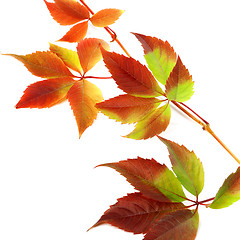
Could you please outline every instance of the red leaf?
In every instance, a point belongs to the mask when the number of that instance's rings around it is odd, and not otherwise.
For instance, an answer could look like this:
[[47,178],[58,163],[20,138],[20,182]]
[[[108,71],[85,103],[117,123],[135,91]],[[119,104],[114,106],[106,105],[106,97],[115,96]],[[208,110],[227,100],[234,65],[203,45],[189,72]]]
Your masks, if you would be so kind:
[[97,104],[96,106],[102,113],[106,114],[109,118],[116,119],[117,121],[121,121],[123,123],[134,123],[140,120],[145,117],[148,113],[159,105],[161,101],[159,99],[155,98],[142,98],[133,96],[126,94],[125,95],[121,95],[116,97]]
[[72,86],[68,92],[67,97],[73,111],[78,127],[79,133],[79,137],[81,137],[82,133],[90,126],[91,126],[96,118],[98,113],[98,109],[95,107],[96,103],[100,102],[103,100],[101,91],[93,84],[84,79],[82,81],[78,81]]
[[50,79],[34,83],[29,86],[28,87],[24,92],[24,94],[21,98],[19,102],[17,103],[16,108],[42,108],[51,107],[56,104],[66,99],[67,92],[74,83],[75,82],[73,79],[69,78],[59,78],[55,79]]
[[88,19],[89,19],[90,15],[88,10],[82,5],[78,2],[73,0],[55,0],[55,3],[50,3],[45,0],[44,1],[47,7],[55,21],[62,25],[71,25],[83,20]]
[[118,86],[121,89],[127,93],[135,96],[144,97],[153,97],[162,96],[163,92],[155,79],[147,68],[139,62],[132,58],[129,58],[119,54],[113,53],[108,52],[102,49],[103,58],[106,65],[112,75]]
[[79,23],[73,26],[59,41],[74,42],[78,42],[83,39],[86,35],[88,28],[88,22],[86,21]]
[[118,202],[110,207],[103,215],[99,220],[92,228],[93,228],[106,223],[124,230],[129,232],[133,232],[135,234],[146,233],[156,220],[166,214],[174,210],[179,209],[184,207],[184,205],[180,203],[165,203],[156,201],[145,197],[140,193],[132,193],[118,200]]
[[100,49],[100,44],[103,48],[108,49],[109,49],[109,44],[107,43],[103,40],[95,38],[88,38],[83,40],[78,43],[77,50],[80,62],[84,73],[85,73],[95,66],[97,62],[98,62],[102,59],[102,55]]
[[151,228],[149,232],[145,235],[144,240],[194,240],[196,237],[198,229],[199,221],[199,217],[197,211],[195,214],[193,211],[187,210],[180,210],[178,211],[174,211],[162,217],[153,228]]

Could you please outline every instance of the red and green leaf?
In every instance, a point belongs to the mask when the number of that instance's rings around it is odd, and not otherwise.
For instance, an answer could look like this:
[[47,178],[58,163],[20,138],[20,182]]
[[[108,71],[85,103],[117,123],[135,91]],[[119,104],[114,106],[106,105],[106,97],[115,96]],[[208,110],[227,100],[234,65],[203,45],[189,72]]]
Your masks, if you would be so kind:
[[78,126],[79,134],[79,138],[87,128],[92,125],[97,116],[99,110],[95,107],[96,103],[101,102],[103,99],[102,94],[99,88],[95,85],[84,79],[82,80],[77,82],[72,86],[68,92],[67,97],[73,111]]
[[165,215],[161,218],[157,222],[149,231],[146,235],[145,234],[144,240],[165,240],[169,239],[174,240],[194,240],[196,237],[198,229],[199,223],[199,217],[198,213],[193,211],[187,210],[178,210]]
[[153,76],[146,67],[139,62],[132,58],[129,58],[122,55],[116,53],[112,53],[102,50],[103,58],[107,68],[108,68],[110,73],[111,73],[113,78],[116,82],[119,88],[131,95],[139,97],[155,97],[163,95],[163,91],[162,90]]
[[173,49],[167,41],[163,41],[154,37],[147,36],[140,34],[134,33],[134,34],[141,43],[144,50],[145,58],[149,68],[150,69],[157,80],[165,86],[166,82],[170,75],[177,61],[177,56]]
[[99,110],[110,118],[123,123],[135,123],[143,119],[145,115],[146,115],[154,109],[158,107],[161,102],[159,99],[155,98],[143,98],[137,97],[127,94],[123,95],[121,95],[105,101],[100,103],[96,105]]
[[240,200],[240,166],[235,173],[230,174],[228,178],[226,179],[221,187],[217,193],[214,200],[210,206],[209,207],[214,209],[218,209],[227,207],[231,205],[235,202],[239,200]]
[[136,159],[130,159],[122,161],[115,163],[107,163],[98,166],[105,166],[113,168],[126,178],[128,182],[132,185],[138,190],[145,196],[152,199],[162,202],[182,202],[186,198],[180,183],[171,171],[164,165],[162,165],[153,159],[144,159],[139,157]]
[[170,101],[172,100],[180,102],[182,102],[186,101],[190,99],[194,92],[193,89],[194,82],[192,81],[192,77],[189,73],[189,72],[183,64],[180,58],[178,56],[178,60],[166,83],[166,90],[165,92],[167,97]]
[[126,135],[126,137],[138,140],[150,138],[155,136],[165,131],[169,124],[171,116],[171,110],[169,105],[168,103],[156,109],[155,109],[147,115],[141,120],[136,124],[135,128],[130,134]]
[[91,229],[95,227],[99,226],[103,224],[110,224],[123,230],[136,234],[147,233],[152,226],[156,221],[158,219],[171,212],[184,207],[183,203],[167,203],[156,201],[152,199],[147,198],[140,193],[132,193],[118,200],[118,202],[110,207],[103,215],[99,220]]
[[72,87],[75,82],[72,78],[58,78],[56,79],[50,79],[42,81],[37,82],[28,86],[23,95],[18,103],[17,102],[16,108],[44,108],[51,107],[64,100],[66,100],[66,96],[68,92],[68,90]]
[[88,38],[83,40],[78,43],[77,50],[79,58],[84,74],[87,72],[99,62],[102,58],[101,49],[100,51],[100,46],[107,50],[110,48],[108,43],[107,43],[103,40],[95,38]]
[[11,56],[22,62],[29,71],[34,75],[44,78],[53,78],[70,77],[74,77],[74,76],[69,70],[64,63],[61,58],[60,58],[55,54],[49,51],[45,52],[38,52],[26,55],[6,54],[7,55]]
[[51,15],[55,21],[62,25],[71,25],[83,20],[91,18],[88,10],[82,5],[78,2],[74,0],[55,0],[55,3],[51,3],[44,0],[45,3]]
[[124,12],[123,10],[115,9],[103,9],[93,15],[90,19],[90,20],[94,26],[99,27],[107,27],[107,26],[112,24],[116,22],[115,21],[119,19],[119,18],[122,14]]
[[181,146],[175,143],[161,137],[158,138],[167,146],[169,153],[170,158],[173,168],[173,170],[181,184],[191,193],[196,196],[198,196],[201,192],[203,188],[204,184],[204,172],[202,164],[193,151],[190,152],[185,146]]

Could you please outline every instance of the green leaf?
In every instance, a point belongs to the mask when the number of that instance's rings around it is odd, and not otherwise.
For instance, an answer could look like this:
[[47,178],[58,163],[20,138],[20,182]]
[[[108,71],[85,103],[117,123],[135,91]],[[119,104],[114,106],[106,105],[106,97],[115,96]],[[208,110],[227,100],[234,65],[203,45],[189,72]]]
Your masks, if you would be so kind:
[[239,200],[240,200],[240,166],[235,173],[230,174],[228,178],[226,179],[216,195],[214,200],[210,206],[209,207],[214,209],[218,209],[227,207],[231,205],[235,202]]
[[167,146],[170,155],[170,159],[173,166],[173,170],[176,175],[178,179],[187,190],[192,194],[196,196],[198,196],[201,192],[203,188],[204,184],[204,172],[202,164],[193,151],[190,152],[185,146],[181,145],[181,146],[175,143],[161,137],[158,138]]

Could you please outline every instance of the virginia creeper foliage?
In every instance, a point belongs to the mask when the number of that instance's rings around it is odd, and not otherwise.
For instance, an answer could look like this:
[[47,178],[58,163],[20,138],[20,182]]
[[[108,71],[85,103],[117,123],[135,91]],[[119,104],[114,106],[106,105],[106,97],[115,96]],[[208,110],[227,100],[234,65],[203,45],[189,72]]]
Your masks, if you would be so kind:
[[[135,188],[136,192],[127,195],[117,200],[117,203],[111,206],[90,229],[94,228],[103,224],[110,224],[123,230],[137,234],[144,234],[143,240],[192,240],[196,238],[199,224],[198,208],[202,205],[215,209],[228,207],[240,199],[240,167],[236,172],[229,175],[220,188],[215,197],[200,201],[199,197],[204,187],[204,172],[202,163],[195,153],[184,146],[159,136],[170,124],[172,105],[177,106],[180,110],[199,124],[215,138],[240,164],[240,162],[213,132],[210,127],[208,122],[183,103],[192,97],[194,82],[191,75],[180,58],[169,43],[158,38],[137,33],[132,33],[142,46],[146,65],[131,57],[117,37],[117,35],[109,26],[117,21],[124,11],[112,8],[103,9],[95,13],[90,8],[83,0],[55,0],[51,2],[43,0],[53,19],[61,25],[70,26],[68,31],[59,41],[63,41],[76,44],[76,51],[50,43],[49,50],[24,55],[6,54],[22,62],[29,72],[42,79],[27,87],[15,108],[49,108],[68,100],[77,122],[79,137],[90,127],[97,118],[99,111],[110,118],[123,124],[134,124],[135,129],[124,137],[139,140],[146,139],[158,136],[159,144],[168,149],[172,170],[168,168],[165,164],[161,164],[154,159],[147,159],[139,157],[111,163],[100,164],[99,166],[110,167],[118,172]],[[124,93],[109,99],[104,100],[100,89],[90,81],[91,78],[102,79],[112,78],[116,84]],[[125,55],[110,51],[110,45],[105,40],[96,38],[86,38],[89,24],[106,30],[112,38],[124,51]],[[94,77],[89,74],[92,68],[102,59],[112,77]],[[189,198],[189,192],[194,199]]]

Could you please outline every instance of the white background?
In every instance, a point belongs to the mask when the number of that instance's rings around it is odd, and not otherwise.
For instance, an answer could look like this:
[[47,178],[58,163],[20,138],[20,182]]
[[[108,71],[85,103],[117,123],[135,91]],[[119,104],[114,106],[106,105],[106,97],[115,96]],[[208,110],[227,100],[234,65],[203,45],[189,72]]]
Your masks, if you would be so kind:
[[[0,240],[22,239],[27,240],[75,240],[79,239],[90,240],[102,238],[107,239],[143,239],[142,235],[133,235],[109,226],[102,226],[87,232],[85,231],[96,222],[107,208],[119,198],[134,190],[116,171],[106,168],[93,168],[98,164],[123,160],[136,157],[153,158],[170,166],[166,147],[156,138],[144,141],[138,141],[121,138],[133,129],[133,126],[122,125],[101,115],[79,140],[77,126],[71,110],[67,102],[49,109],[14,109],[15,105],[28,85],[41,79],[31,75],[21,63],[14,59],[6,56],[0,56],[0,81],[1,85],[0,104],[1,113],[0,126]],[[141,46],[130,32],[136,32],[157,37],[169,41],[191,73],[195,82],[195,94],[187,104],[210,122],[213,130],[232,150],[236,155],[240,157],[239,138],[240,131],[239,120],[239,93],[240,81],[239,70],[240,42],[239,25],[240,21],[239,1],[150,0],[146,1],[132,0],[111,1],[107,0],[85,0],[95,12],[103,8],[113,7],[126,10],[120,20],[111,27],[117,32],[120,40],[129,51],[131,55],[144,63]],[[42,0],[13,0],[0,2],[0,53],[8,53],[25,54],[47,50],[49,41],[53,43],[66,33],[69,27],[62,27],[53,20]],[[185,146],[196,153],[203,163],[205,170],[205,188],[200,197],[201,201],[214,196],[226,177],[237,169],[238,165],[218,144],[208,133],[202,131],[201,127],[176,111],[172,111],[171,125],[162,136]],[[238,239],[240,203],[236,203],[230,207],[219,211],[199,207],[200,225],[197,239]],[[102,89],[105,99],[120,94],[112,80],[94,81]],[[108,41],[112,40],[104,30],[90,27],[87,37],[101,37]],[[108,76],[101,62],[91,74]],[[123,53],[114,42],[111,46],[112,50]],[[74,44],[58,44],[73,49]]]

